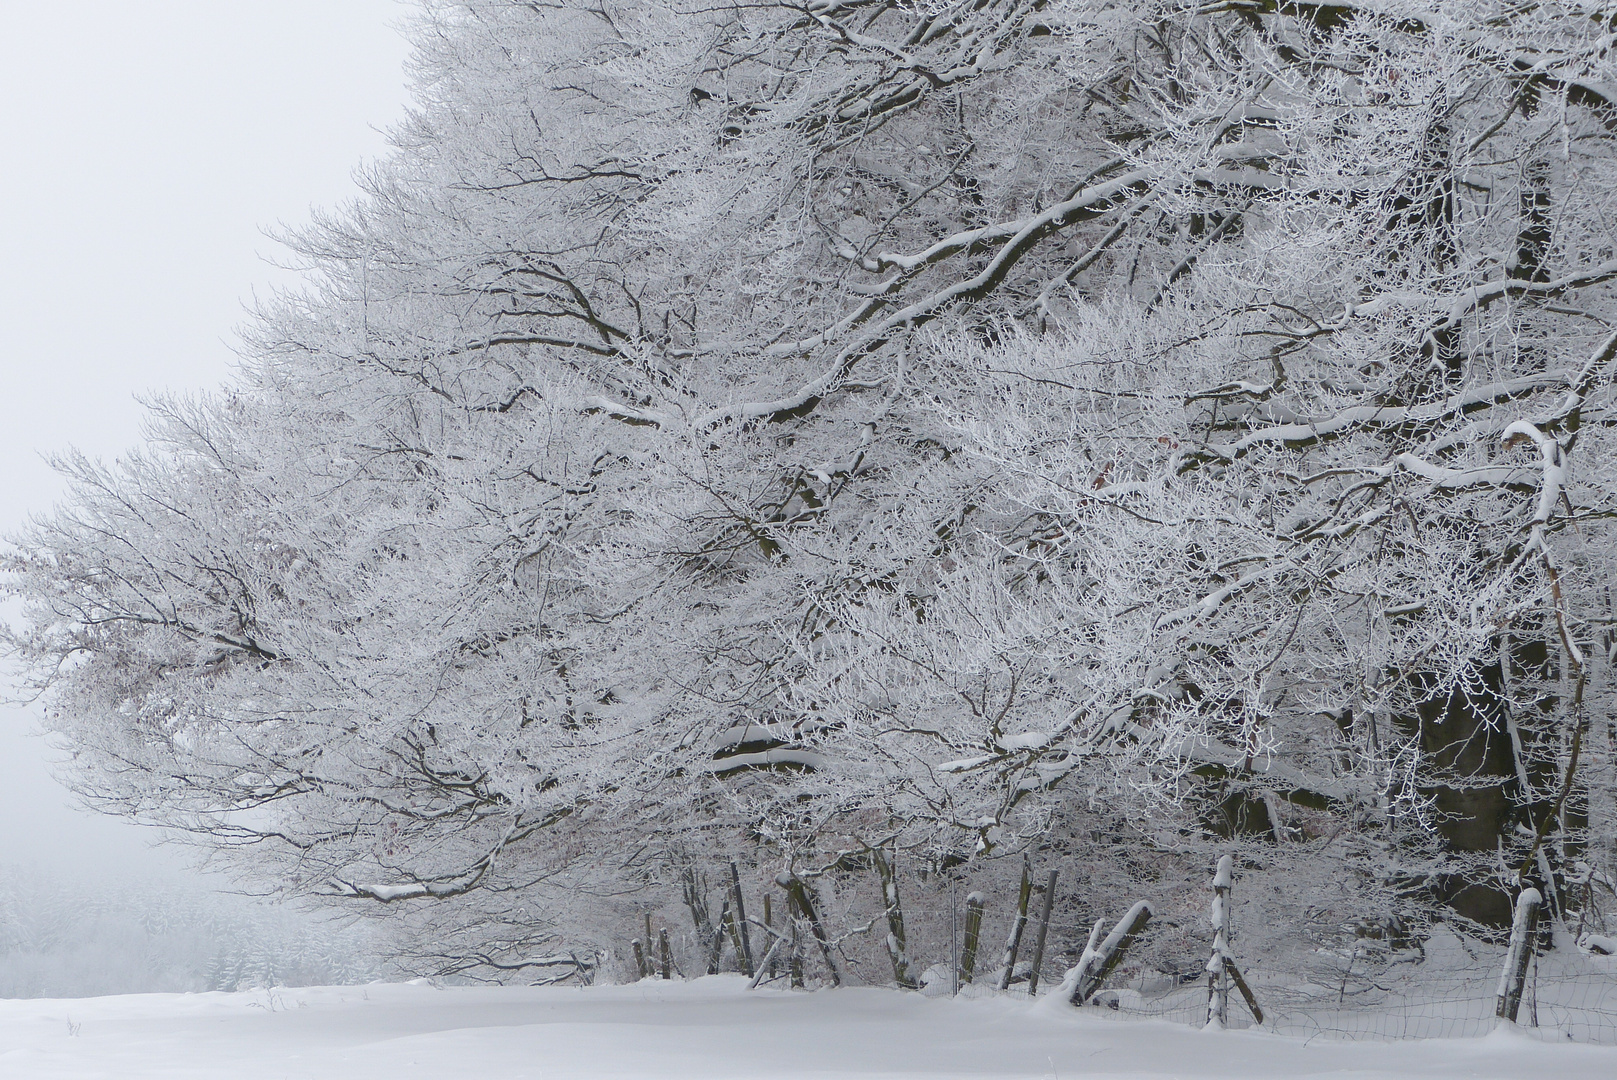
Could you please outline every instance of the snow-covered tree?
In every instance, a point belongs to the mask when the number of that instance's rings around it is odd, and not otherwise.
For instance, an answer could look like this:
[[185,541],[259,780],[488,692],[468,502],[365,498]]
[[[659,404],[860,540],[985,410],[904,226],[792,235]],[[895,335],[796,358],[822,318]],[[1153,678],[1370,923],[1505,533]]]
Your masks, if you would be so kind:
[[[1564,913],[1584,869],[1590,771],[1609,777],[1611,731],[1590,732],[1590,713],[1604,714],[1610,483],[1602,423],[1617,339],[1611,332],[1610,137],[1608,26],[1585,11],[1443,5],[1436,9],[1231,6],[1109,10],[1116,53],[1109,79],[1085,87],[1119,151],[1114,169],[1139,183],[1138,225],[1116,209],[1055,289],[1036,277],[1020,282],[1027,315],[929,335],[923,350],[933,403],[967,462],[955,471],[962,543],[938,545],[937,510],[908,522],[908,543],[932,546],[931,557],[903,560],[896,587],[841,599],[835,631],[810,644],[841,713],[892,761],[908,759],[920,817],[979,829],[986,847],[1011,825],[1037,838],[1073,785],[1101,795],[1121,782],[1184,799],[1216,832],[1267,831],[1276,839],[1353,836],[1380,877],[1498,925],[1518,876],[1551,881]],[[1601,862],[1610,861],[1611,807],[1600,806]],[[1422,835],[1440,843],[1436,858],[1408,846]]]
[[356,203],[286,237],[309,267],[308,288],[258,312],[229,395],[157,406],[150,448],[109,469],[68,458],[75,499],[20,538],[6,568],[31,614],[11,640],[76,754],[73,782],[103,808],[184,829],[241,868],[335,901],[454,900],[406,914],[449,969],[556,967],[552,920],[573,937],[604,909],[554,899],[619,893],[706,858],[828,876],[891,848],[932,867],[1070,841],[1091,822],[1127,818],[1126,842],[1195,862],[1201,838],[1264,835],[1305,878],[1343,852],[1388,905],[1421,895],[1492,923],[1517,875],[1540,878],[1568,911],[1585,862],[1609,863],[1611,808],[1586,778],[1611,764],[1605,702],[1609,485],[1603,438],[1613,337],[1611,15],[1580,6],[1024,1],[553,5],[473,0],[428,4],[416,32],[417,107]]

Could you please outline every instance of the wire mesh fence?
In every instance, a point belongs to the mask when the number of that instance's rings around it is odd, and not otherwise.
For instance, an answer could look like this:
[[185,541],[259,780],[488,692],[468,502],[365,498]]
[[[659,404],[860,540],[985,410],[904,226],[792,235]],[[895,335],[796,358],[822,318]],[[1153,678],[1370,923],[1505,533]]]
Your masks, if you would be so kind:
[[[1282,977],[1248,976],[1265,1012],[1263,1029],[1294,1036],[1384,1040],[1476,1037],[1492,1031],[1500,1022],[1496,1016],[1495,973],[1481,970],[1385,980],[1374,994],[1362,994],[1352,999],[1330,988]],[[1575,971],[1540,960],[1527,985],[1518,1025],[1548,1038],[1617,1046],[1617,976],[1608,971]],[[1164,986],[1146,979],[1135,985],[1109,986],[1094,997],[1091,1007],[1112,1010],[1121,1017],[1165,1020],[1200,1026],[1206,1022],[1208,992],[1205,985]],[[1254,1027],[1253,1019],[1232,1003],[1228,1024],[1232,1028]]]
[[[1299,963],[1296,957],[1257,959],[1242,967],[1264,1015],[1259,1026],[1237,995],[1231,995],[1226,1026],[1232,1029],[1259,1028],[1288,1036],[1386,1040],[1478,1037],[1495,1029],[1498,985],[1506,949],[1477,942],[1439,925],[1418,949],[1394,956],[1327,957],[1314,964]],[[1546,1039],[1617,1046],[1617,956],[1593,955],[1562,939],[1556,948],[1534,957],[1529,967],[1517,1027]],[[1083,1007],[1122,1019],[1154,1019],[1202,1027],[1208,1020],[1209,990],[1204,972],[1165,973],[1146,964],[1123,965]],[[1026,997],[1028,961],[1021,962],[1009,990],[999,991],[998,940],[993,955],[958,992],[971,997],[1002,993]],[[945,941],[923,949],[932,992],[944,992],[951,951]],[[1071,949],[1045,959],[1039,996],[1055,991],[1074,956]]]
[[[1302,956],[1286,952],[1242,962],[1245,976],[1265,1016],[1259,1026],[1238,996],[1231,994],[1227,1026],[1235,1030],[1254,1027],[1288,1036],[1386,1040],[1477,1037],[1489,1033],[1501,1022],[1496,1015],[1499,979],[1506,953],[1502,946],[1481,943],[1439,924],[1415,949],[1392,951],[1367,945],[1359,954]],[[1528,969],[1517,1026],[1544,1039],[1617,1046],[1617,957],[1587,953],[1563,935],[1555,947],[1533,958]],[[1026,997],[1032,958],[1028,951],[1020,954],[1009,988],[1001,989],[1005,940],[997,925],[984,927],[971,980],[951,979],[962,963],[963,933],[949,941],[949,927],[963,928],[965,904],[952,924],[946,908],[915,911],[914,925],[941,929],[943,933],[912,936],[908,952],[926,993],[976,997],[1003,994]],[[1116,1018],[1161,1020],[1201,1027],[1208,1021],[1209,992],[1204,971],[1162,972],[1147,962],[1122,965],[1084,1007]],[[1043,960],[1038,996],[1056,992],[1066,970],[1077,960],[1075,947],[1055,945]],[[1051,942],[1083,941],[1084,927],[1052,927]],[[864,974],[879,982],[880,968],[868,965]]]
[[[1374,1002],[1332,1001],[1328,989],[1274,980],[1252,980],[1264,1007],[1264,1029],[1287,1035],[1383,1040],[1410,1038],[1464,1038],[1486,1034],[1498,1024],[1491,982],[1481,980],[1428,980],[1390,988]],[[1617,1044],[1617,981],[1607,973],[1541,973],[1529,983],[1520,1024],[1550,1037],[1587,1043]],[[1206,987],[1140,988],[1108,988],[1096,995],[1093,1007],[1116,1010],[1117,1015],[1200,1025],[1206,1020]],[[1253,1027],[1253,1021],[1232,1007],[1229,1028]]]
[[[1227,954],[1238,966],[1263,1015],[1259,1026],[1242,996],[1229,994],[1225,1025],[1237,1029],[1254,1027],[1291,1037],[1388,1040],[1478,1037],[1494,1030],[1507,949],[1439,921],[1419,934],[1375,927],[1340,927],[1338,936],[1277,941],[1253,912],[1234,919]],[[1039,997],[1062,991],[1063,976],[1082,960],[1098,915],[1104,931],[1124,913],[1070,904],[1043,926],[1036,887],[1017,935],[1018,893],[1003,887],[987,896],[964,887],[907,895],[902,906],[906,978],[927,995],[1027,997],[1035,972]],[[1164,909],[1126,959],[1111,970],[1083,1007],[1102,1015],[1204,1026],[1209,1018],[1208,960],[1213,940],[1204,901]],[[1516,1023],[1521,1031],[1549,1040],[1617,1046],[1617,956],[1579,945],[1563,930],[1528,960]],[[785,916],[787,906],[776,899],[774,927],[767,930],[752,918],[759,956],[772,936],[797,941],[796,972],[806,986],[894,985],[897,973],[889,952],[891,923],[869,899],[846,894],[819,909],[827,946],[820,945],[810,920]],[[675,977],[712,970],[741,970],[727,938],[716,955],[709,935],[677,934]],[[793,966],[783,948],[759,981],[787,980]]]

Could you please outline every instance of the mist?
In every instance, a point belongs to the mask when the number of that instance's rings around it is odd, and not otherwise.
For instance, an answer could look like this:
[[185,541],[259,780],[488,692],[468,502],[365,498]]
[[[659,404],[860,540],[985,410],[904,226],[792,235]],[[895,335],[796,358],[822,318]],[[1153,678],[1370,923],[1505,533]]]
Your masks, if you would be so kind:
[[[409,10],[390,0],[288,0],[272,5],[150,0],[137,5],[100,0],[69,5],[7,5],[0,45],[0,140],[9,167],[0,172],[0,232],[7,240],[0,272],[0,371],[5,377],[0,442],[0,533],[8,534],[61,497],[63,488],[47,457],[71,448],[110,461],[140,441],[145,396],[215,388],[228,377],[234,329],[254,297],[297,282],[269,233],[358,196],[353,170],[387,150],[383,129],[403,116],[407,46],[397,27]],[[34,705],[12,701],[0,712],[0,997],[220,988],[234,976],[203,977],[257,933],[268,950],[297,938],[285,925],[299,916],[226,894],[227,882],[197,872],[187,851],[148,830],[84,810],[52,775],[63,756],[39,735]],[[163,910],[190,915],[184,943],[149,931]],[[163,967],[130,960],[166,952]]]

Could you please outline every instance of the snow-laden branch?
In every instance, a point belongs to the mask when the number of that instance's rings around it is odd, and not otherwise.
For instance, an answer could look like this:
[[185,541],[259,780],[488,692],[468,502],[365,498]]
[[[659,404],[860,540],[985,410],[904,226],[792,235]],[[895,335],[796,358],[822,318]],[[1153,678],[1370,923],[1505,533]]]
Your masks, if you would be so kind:
[[1517,420],[1508,425],[1501,434],[1501,441],[1508,446],[1520,441],[1532,441],[1540,451],[1542,460],[1539,499],[1532,520],[1536,526],[1549,522],[1562,495],[1567,478],[1565,456],[1559,442],[1527,421]]
[[[1533,478],[1531,471],[1515,467],[1501,466],[1483,466],[1456,469],[1435,465],[1409,451],[1398,455],[1395,461],[1397,466],[1430,482],[1439,490],[1457,490],[1479,486],[1511,486],[1531,483]],[[1376,470],[1386,475],[1392,470]]]
[[1604,263],[1551,280],[1534,281],[1508,277],[1463,289],[1451,296],[1437,296],[1394,291],[1383,292],[1371,300],[1353,303],[1347,311],[1353,318],[1375,318],[1401,309],[1408,310],[1436,309],[1443,312],[1442,317],[1424,330],[1426,337],[1456,327],[1474,312],[1481,311],[1503,299],[1529,297],[1549,298],[1617,279],[1617,260],[1609,260]]
[[[1087,187],[1071,198],[1039,214],[1002,225],[994,236],[1009,236],[979,272],[969,278],[952,283],[893,312],[868,331],[860,341],[845,348],[819,377],[780,397],[771,400],[737,403],[701,413],[691,424],[697,431],[706,431],[728,422],[786,414],[811,404],[829,393],[844,378],[855,361],[897,328],[919,324],[956,302],[976,300],[996,286],[1032,245],[1049,233],[1110,211],[1118,199],[1144,189],[1147,173],[1137,170],[1104,183]],[[947,254],[964,249],[976,241],[961,239]]]
[[1279,424],[1255,430],[1229,443],[1211,443],[1183,454],[1186,468],[1207,460],[1234,461],[1262,445],[1278,445],[1294,448],[1305,447],[1361,429],[1386,429],[1438,424],[1501,404],[1528,393],[1576,385],[1577,375],[1562,371],[1517,377],[1479,386],[1436,402],[1411,406],[1369,405],[1353,406],[1321,418]]
[[1549,579],[1552,606],[1562,646],[1573,669],[1581,676],[1585,669],[1585,655],[1572,635],[1561,579],[1561,572],[1548,538],[1547,527],[1554,516],[1557,504],[1563,500],[1568,477],[1565,451],[1558,441],[1529,422],[1519,420],[1508,425],[1502,435],[1502,442],[1507,446],[1526,441],[1535,443],[1541,454],[1541,475],[1539,497],[1532,519],[1530,539],[1515,565],[1520,566],[1527,559],[1536,554]]

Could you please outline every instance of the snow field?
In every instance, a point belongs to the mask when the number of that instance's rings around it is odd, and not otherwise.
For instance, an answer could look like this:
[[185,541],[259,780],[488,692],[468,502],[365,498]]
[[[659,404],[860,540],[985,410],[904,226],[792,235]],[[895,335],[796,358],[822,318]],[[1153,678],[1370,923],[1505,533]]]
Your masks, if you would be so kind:
[[687,982],[647,981],[624,986],[435,988],[424,984],[382,984],[226,993],[0,1001],[0,1076],[6,1080],[260,1078],[476,1076],[481,1080],[516,1078],[923,1078],[1226,1077],[1256,1080],[1272,1077],[1385,1077],[1610,1078],[1617,1075],[1617,1049],[1545,1042],[1521,1030],[1501,1030],[1480,1039],[1389,1042],[1312,1041],[1251,1031],[1206,1032],[1159,1021],[1124,1020],[1070,1008],[1051,995],[1035,1003],[1010,998],[938,999],[874,988],[801,993],[766,988],[749,993],[739,976],[715,976]]

